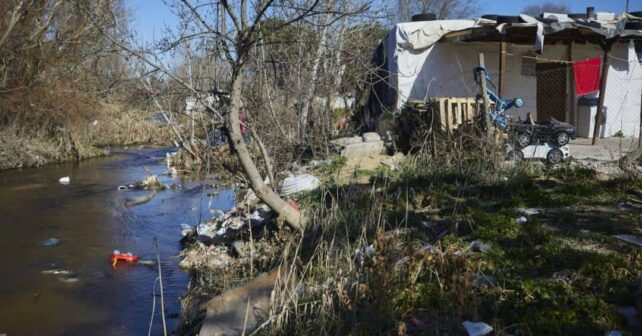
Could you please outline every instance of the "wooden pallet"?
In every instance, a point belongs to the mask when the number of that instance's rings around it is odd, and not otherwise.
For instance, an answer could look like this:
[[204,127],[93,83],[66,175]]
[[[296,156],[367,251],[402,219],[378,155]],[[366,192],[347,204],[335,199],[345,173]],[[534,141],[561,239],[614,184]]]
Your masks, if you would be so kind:
[[419,113],[436,113],[434,120],[436,121],[436,127],[444,131],[449,132],[457,128],[461,125],[472,122],[479,113],[480,109],[483,105],[483,101],[479,101],[474,97],[433,97],[426,100],[409,100],[407,103],[411,108]]

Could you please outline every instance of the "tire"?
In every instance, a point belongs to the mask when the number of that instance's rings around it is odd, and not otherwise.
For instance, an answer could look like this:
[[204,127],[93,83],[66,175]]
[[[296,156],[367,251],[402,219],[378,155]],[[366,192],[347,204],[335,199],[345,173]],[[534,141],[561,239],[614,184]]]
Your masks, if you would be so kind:
[[558,146],[564,146],[569,143],[570,139],[570,137],[568,133],[563,131],[556,134],[554,141]]
[[521,150],[517,149],[512,149],[514,150],[509,151],[508,155],[508,159],[511,161],[522,161],[524,158],[523,152]]
[[532,138],[531,140],[531,135],[525,132],[521,132],[516,135],[516,140],[517,144],[521,147],[526,147],[531,144]]
[[563,157],[563,154],[561,150],[557,149],[551,149],[547,154],[547,161],[551,164],[556,164],[562,161]]
[[520,21],[520,20],[519,16],[512,16],[498,15],[496,20],[497,24],[508,23],[519,23]]
[[625,23],[624,29],[627,30],[642,30],[642,21],[638,20],[633,20]]
[[414,15],[411,17],[411,21],[415,22],[422,21],[435,21],[436,19],[436,14],[432,13],[421,13],[423,14],[418,14]]
[[573,14],[568,14],[568,17],[574,19],[588,19],[588,15],[585,13],[571,13]]
[[499,15],[495,14],[484,14],[486,15],[482,15],[481,18],[490,20],[497,21],[497,19]]

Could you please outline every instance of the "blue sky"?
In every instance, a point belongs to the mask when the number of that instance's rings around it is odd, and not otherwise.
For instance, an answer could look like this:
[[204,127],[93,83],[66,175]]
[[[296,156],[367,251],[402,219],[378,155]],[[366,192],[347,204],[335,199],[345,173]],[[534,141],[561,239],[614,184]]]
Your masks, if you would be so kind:
[[[176,19],[167,7],[162,0],[127,0],[132,13],[133,18],[132,27],[139,35],[143,40],[150,41],[159,38],[162,34],[164,25],[168,25],[172,26],[176,23]],[[481,0],[480,3],[481,10],[479,14],[509,14],[514,15],[520,12],[525,6],[547,2],[547,0]],[[570,7],[573,13],[581,13],[585,12],[586,7],[593,6],[598,11],[622,13],[624,11],[626,0],[564,0],[551,2],[561,2]],[[642,11],[642,0],[629,0],[629,7],[630,11]]]

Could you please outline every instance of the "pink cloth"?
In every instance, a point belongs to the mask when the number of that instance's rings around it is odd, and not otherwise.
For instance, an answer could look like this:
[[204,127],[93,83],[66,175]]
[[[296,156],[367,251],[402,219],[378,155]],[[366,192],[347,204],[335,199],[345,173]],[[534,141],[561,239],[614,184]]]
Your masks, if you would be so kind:
[[246,134],[248,130],[246,126],[245,127],[245,122],[247,119],[247,118],[244,114],[240,114],[239,116],[240,126],[240,130],[243,136],[244,135]]
[[573,66],[575,83],[575,90],[577,95],[583,95],[595,92],[599,90],[601,57],[597,57],[595,58],[584,61],[575,62]]

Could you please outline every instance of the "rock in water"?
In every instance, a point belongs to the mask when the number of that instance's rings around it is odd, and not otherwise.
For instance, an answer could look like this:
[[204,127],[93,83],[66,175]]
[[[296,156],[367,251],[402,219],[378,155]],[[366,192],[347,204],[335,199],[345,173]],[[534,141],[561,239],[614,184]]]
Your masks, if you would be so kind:
[[467,332],[469,336],[482,336],[491,333],[494,329],[489,325],[483,322],[475,322],[465,321],[462,323],[464,328]]

